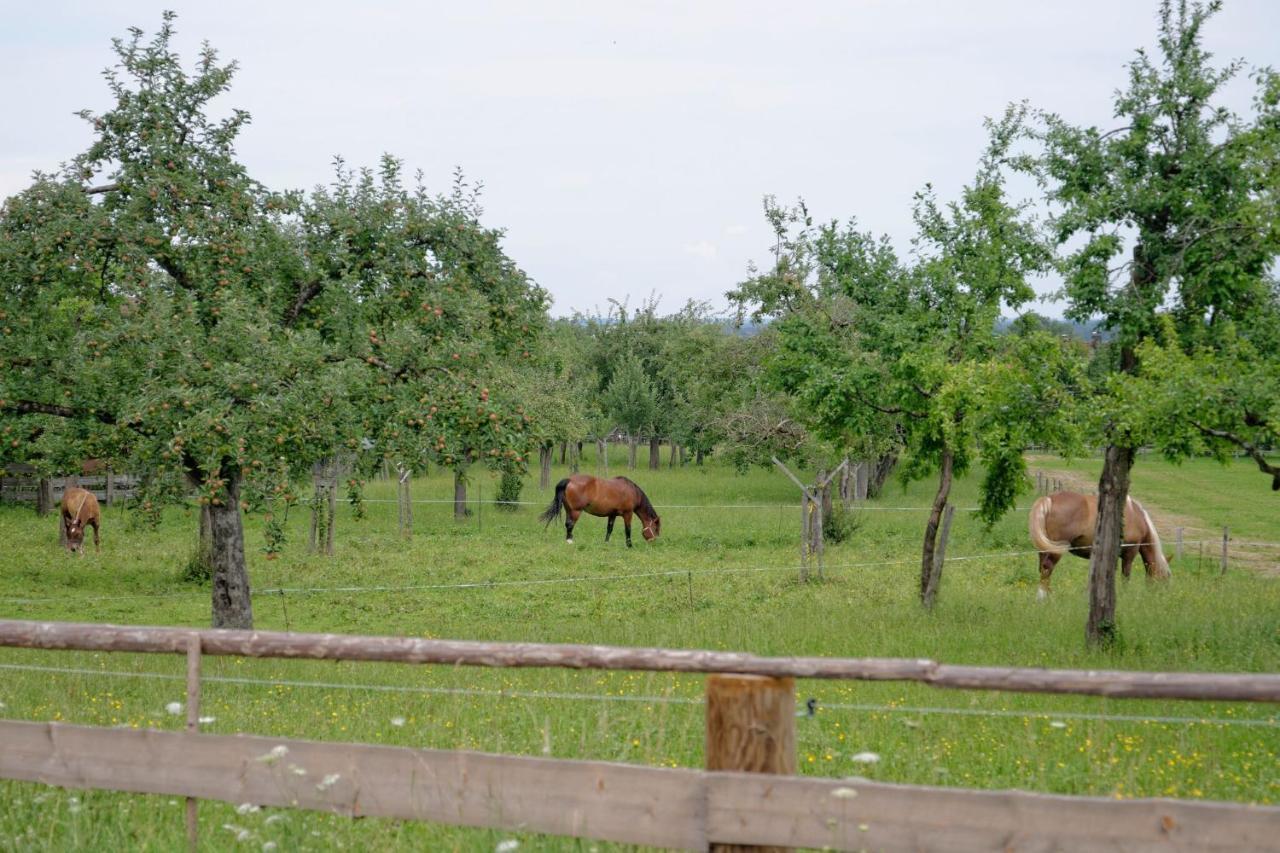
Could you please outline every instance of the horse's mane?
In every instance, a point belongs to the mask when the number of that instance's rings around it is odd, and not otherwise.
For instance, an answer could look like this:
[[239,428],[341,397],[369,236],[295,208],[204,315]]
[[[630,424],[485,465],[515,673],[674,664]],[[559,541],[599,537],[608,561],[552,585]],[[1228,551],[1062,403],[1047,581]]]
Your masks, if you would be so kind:
[[634,488],[639,497],[639,510],[646,513],[652,518],[659,518],[656,510],[643,490],[633,481],[626,477],[621,476],[616,479],[622,480]]

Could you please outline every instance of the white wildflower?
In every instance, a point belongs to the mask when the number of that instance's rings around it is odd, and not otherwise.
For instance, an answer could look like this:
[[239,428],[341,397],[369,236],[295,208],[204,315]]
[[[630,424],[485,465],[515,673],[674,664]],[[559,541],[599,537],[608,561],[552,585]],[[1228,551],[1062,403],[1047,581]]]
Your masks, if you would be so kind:
[[520,841],[513,839],[508,839],[498,843],[495,848],[495,853],[508,853],[515,850],[520,846]]
[[869,825],[864,823],[860,823],[862,824],[858,824],[858,830],[862,832],[867,832],[869,829]]
[[183,703],[174,701],[169,703],[165,706],[165,710],[172,715],[178,715],[182,713],[184,708]]
[[241,829],[236,835],[236,840],[239,842],[244,842],[250,839],[252,835],[251,831],[247,829]]
[[216,721],[216,717],[212,716],[198,716],[198,722],[202,725],[206,725],[211,724]]
[[832,797],[843,799],[850,799],[856,797],[857,793],[855,789],[846,787],[835,788],[831,793]]
[[877,764],[880,760],[880,755],[876,753],[868,751],[863,751],[850,756],[850,760],[856,763],[869,764]]
[[1066,728],[1066,723],[1058,720],[1054,720],[1049,723],[1049,726],[1053,728],[1060,729]]
[[260,811],[260,806],[247,802],[239,805],[236,809],[237,814],[244,815]]
[[274,763],[288,754],[288,748],[282,744],[274,747],[264,755],[258,756],[255,760],[265,763],[270,764]]
[[276,823],[284,821],[284,816],[280,814],[272,814],[265,819],[265,825],[272,825]]
[[289,769],[292,774],[298,776],[305,776],[308,772],[303,768],[291,763],[289,766]]
[[68,811],[72,814],[76,814],[80,812],[81,806],[79,798],[74,796],[69,798],[68,803]]
[[275,841],[266,841],[262,846],[262,850],[266,853],[276,850],[278,845]]
[[406,721],[405,717],[401,716],[397,716],[390,719],[391,726],[400,727],[405,725]]
[[321,791],[326,791],[339,781],[340,777],[340,774],[333,773],[325,776],[321,782],[316,785],[316,790]]

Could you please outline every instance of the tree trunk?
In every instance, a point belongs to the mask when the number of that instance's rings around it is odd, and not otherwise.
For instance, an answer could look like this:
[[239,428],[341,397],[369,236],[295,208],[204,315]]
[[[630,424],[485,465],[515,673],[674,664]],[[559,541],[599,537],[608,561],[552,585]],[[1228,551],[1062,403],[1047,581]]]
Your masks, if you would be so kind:
[[467,516],[468,512],[467,507],[467,489],[464,469],[455,469],[454,496],[454,512],[455,520],[464,520]]
[[671,442],[670,446],[668,467],[671,469],[675,468],[677,457],[677,445],[675,442]]
[[[857,467],[854,485],[854,498],[858,501],[864,501],[868,499],[870,491],[872,460],[864,459],[859,462]],[[881,479],[877,485],[877,493],[885,480]],[[888,477],[888,471],[885,471],[884,478]]]
[[879,497],[883,487],[897,464],[898,456],[895,451],[881,455],[876,461],[874,471],[869,472],[869,476],[862,499]]
[[695,465],[702,466],[704,462],[704,451],[700,446],[695,453]]
[[[568,452],[568,441],[560,442],[560,464],[565,466]],[[580,442],[579,444],[579,452],[580,450]]]
[[197,558],[201,566],[207,569],[210,577],[212,576],[213,565],[212,560],[213,549],[212,536],[212,520],[210,512],[210,508],[207,504],[200,507],[199,520],[199,534]]
[[38,479],[37,490],[36,511],[39,516],[46,516],[52,512],[54,508],[53,491],[52,481],[48,478],[41,478]]
[[[550,487],[550,477],[553,448],[552,444],[545,444],[539,447],[540,473],[539,488],[544,490]],[[564,460],[562,454],[562,465]]]
[[952,481],[953,455],[949,449],[943,449],[938,490],[933,501],[930,515],[926,527],[923,545],[920,584],[920,596],[923,604],[933,571],[936,549],[937,535],[941,517],[947,502]]
[[660,466],[660,438],[651,437],[649,440],[649,466],[650,470],[657,470]]
[[831,486],[829,482],[825,482],[828,477],[828,469],[821,467],[817,472],[816,483],[823,484],[819,488],[819,492],[822,515],[823,520],[831,517],[833,500]]
[[849,457],[845,456],[843,461],[844,467],[840,475],[838,485],[838,490],[843,506],[847,509],[853,499],[854,483],[856,476],[857,463],[851,463]]
[[603,471],[606,476],[608,475],[608,438],[597,439],[597,467],[603,466]]
[[[227,477],[223,490],[208,507],[211,537],[212,589],[212,626],[216,628],[253,629],[253,619],[249,580],[246,567],[243,528],[240,506],[240,474],[231,472]],[[234,465],[228,465],[226,469],[235,470]]]
[[1098,489],[1098,510],[1089,571],[1089,614],[1086,629],[1086,639],[1089,646],[1110,645],[1117,637],[1115,613],[1116,598],[1115,577],[1123,536],[1124,513],[1134,455],[1132,448],[1109,445],[1106,449]]
[[635,470],[637,466],[637,453],[638,439],[633,435],[628,435],[628,466],[630,470]]

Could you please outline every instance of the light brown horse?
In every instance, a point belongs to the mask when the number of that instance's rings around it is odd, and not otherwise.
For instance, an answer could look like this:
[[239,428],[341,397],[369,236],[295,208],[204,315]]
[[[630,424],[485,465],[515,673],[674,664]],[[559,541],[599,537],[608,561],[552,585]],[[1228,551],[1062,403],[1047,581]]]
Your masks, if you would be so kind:
[[605,479],[583,474],[576,474],[558,482],[552,503],[540,517],[548,526],[564,509],[565,515],[566,543],[573,544],[572,532],[581,512],[608,518],[605,541],[609,540],[617,516],[623,516],[627,547],[631,547],[631,522],[633,513],[641,520],[643,538],[648,542],[658,537],[660,530],[660,519],[649,499],[636,483],[624,477]]
[[61,503],[61,519],[64,535],[64,543],[71,552],[82,554],[86,526],[93,526],[95,551],[99,552],[100,540],[99,534],[100,512],[98,501],[92,492],[76,487],[65,489]]
[[[1064,491],[1041,497],[1033,505],[1029,514],[1029,530],[1032,541],[1039,551],[1040,585],[1038,597],[1044,599],[1050,591],[1050,577],[1057,562],[1067,551],[1079,557],[1090,558],[1095,535],[1097,512],[1097,496]],[[1149,577],[1164,580],[1172,576],[1168,560],[1163,553],[1158,533],[1150,516],[1137,500],[1128,496],[1125,511],[1124,528],[1120,558],[1123,576],[1128,579],[1134,557],[1140,554]]]

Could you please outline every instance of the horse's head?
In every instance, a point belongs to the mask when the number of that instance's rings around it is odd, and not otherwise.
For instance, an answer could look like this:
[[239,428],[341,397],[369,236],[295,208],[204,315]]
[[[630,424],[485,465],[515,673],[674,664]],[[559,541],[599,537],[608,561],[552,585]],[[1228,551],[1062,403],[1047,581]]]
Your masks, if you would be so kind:
[[80,552],[84,542],[85,527],[84,522],[77,518],[64,518],[65,543],[68,550],[73,553]]
[[651,541],[657,538],[660,534],[660,517],[654,514],[649,520],[645,522],[641,532],[646,541]]

